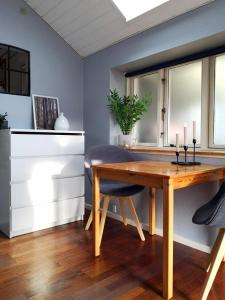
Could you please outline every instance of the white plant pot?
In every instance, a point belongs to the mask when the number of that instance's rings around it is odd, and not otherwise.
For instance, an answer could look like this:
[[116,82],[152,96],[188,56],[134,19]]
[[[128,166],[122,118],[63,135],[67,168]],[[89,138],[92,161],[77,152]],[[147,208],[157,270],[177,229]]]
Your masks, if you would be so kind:
[[56,119],[54,127],[55,130],[62,130],[66,131],[69,130],[70,126],[68,119],[64,116],[63,112],[59,114],[61,115]]
[[128,147],[132,146],[132,135],[129,134],[129,135],[120,134],[119,137],[119,144],[120,146],[124,146]]

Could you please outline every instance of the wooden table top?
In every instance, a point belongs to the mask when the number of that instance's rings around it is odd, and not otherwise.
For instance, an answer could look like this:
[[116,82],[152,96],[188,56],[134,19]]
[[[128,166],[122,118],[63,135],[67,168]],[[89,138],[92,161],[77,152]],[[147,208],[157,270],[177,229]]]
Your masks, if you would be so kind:
[[208,172],[219,171],[225,172],[225,166],[219,165],[208,165],[204,164],[195,166],[182,166],[174,165],[169,162],[155,161],[138,161],[134,162],[117,163],[109,164],[102,164],[94,166],[94,168],[100,171],[102,170],[113,171],[118,171],[128,173],[147,175],[153,175],[157,177],[175,179],[193,175],[199,175],[204,174]]

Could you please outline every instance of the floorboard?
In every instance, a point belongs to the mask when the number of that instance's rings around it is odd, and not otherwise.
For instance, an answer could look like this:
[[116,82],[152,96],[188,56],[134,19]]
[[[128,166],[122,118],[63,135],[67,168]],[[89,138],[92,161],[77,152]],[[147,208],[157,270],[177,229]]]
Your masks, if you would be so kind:
[[[121,300],[143,300],[147,299],[156,300],[162,299],[161,295],[162,287],[162,238],[158,236],[151,237],[145,232],[146,242],[141,242],[135,228],[129,226],[125,227],[122,223],[111,219],[107,219],[101,248],[102,254],[99,258],[93,258],[93,247],[91,230],[88,232],[84,231],[85,222],[77,222],[17,237],[10,240],[3,235],[0,235],[0,300],[62,300],[87,300],[91,299],[104,300],[116,299]],[[175,254],[174,267],[174,300],[199,300],[200,291],[205,277],[205,270],[207,263],[208,255],[178,243],[174,243]],[[219,272],[209,296],[209,300],[225,300],[225,266],[221,265]]]

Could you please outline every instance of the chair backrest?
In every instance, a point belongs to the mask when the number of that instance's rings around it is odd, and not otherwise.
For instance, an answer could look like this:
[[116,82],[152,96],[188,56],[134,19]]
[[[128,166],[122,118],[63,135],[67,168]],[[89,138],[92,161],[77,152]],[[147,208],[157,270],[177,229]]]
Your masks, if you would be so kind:
[[94,165],[96,165],[104,163],[110,163],[129,162],[134,161],[132,154],[128,152],[128,151],[117,146],[109,145],[100,145],[92,147],[87,151],[87,152],[85,156],[85,167],[90,181],[92,180],[92,176],[91,167]]
[[192,219],[193,223],[197,224],[201,224],[219,227],[221,228],[225,228],[225,181],[224,181],[216,195],[207,203],[198,209],[195,213]]

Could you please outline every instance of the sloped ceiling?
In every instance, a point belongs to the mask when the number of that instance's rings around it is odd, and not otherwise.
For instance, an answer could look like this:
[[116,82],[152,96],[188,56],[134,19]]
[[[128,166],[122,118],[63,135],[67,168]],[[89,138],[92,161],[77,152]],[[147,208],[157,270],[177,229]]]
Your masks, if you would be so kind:
[[83,57],[87,56],[140,32],[155,26],[177,16],[213,1],[215,0],[171,0],[148,12],[128,22],[113,3],[112,0],[25,0],[30,7],[35,11],[69,44]]

